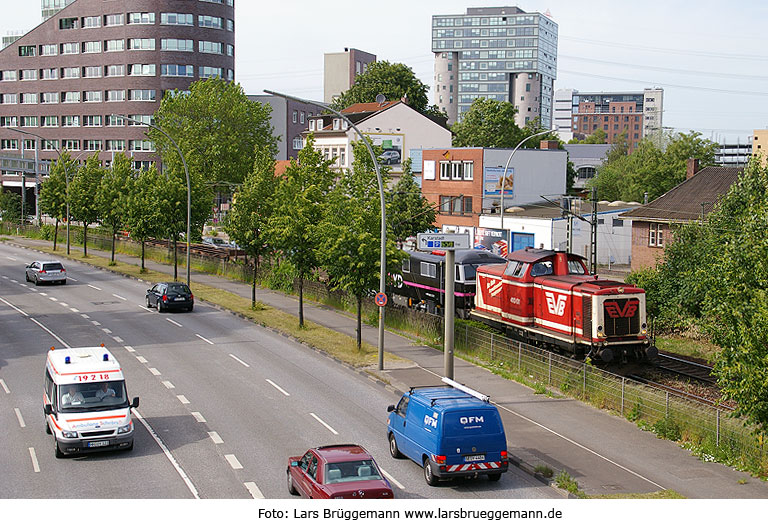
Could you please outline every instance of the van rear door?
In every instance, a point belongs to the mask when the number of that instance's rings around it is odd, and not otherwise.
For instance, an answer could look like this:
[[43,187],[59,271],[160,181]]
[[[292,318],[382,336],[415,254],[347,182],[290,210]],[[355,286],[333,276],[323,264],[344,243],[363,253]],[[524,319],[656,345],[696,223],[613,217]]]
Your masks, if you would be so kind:
[[503,427],[497,410],[491,407],[472,409],[463,409],[444,412],[443,431],[440,449],[441,453],[447,457],[445,465],[449,466],[478,463],[497,463],[501,461],[501,451],[506,451],[506,439]]

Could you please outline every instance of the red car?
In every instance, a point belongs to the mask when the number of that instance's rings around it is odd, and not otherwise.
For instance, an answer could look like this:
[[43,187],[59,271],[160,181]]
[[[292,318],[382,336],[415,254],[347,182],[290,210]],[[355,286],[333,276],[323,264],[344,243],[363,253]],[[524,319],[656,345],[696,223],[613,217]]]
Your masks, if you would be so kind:
[[302,457],[289,457],[289,464],[286,471],[288,491],[293,495],[299,495],[313,499],[337,499],[346,498],[359,499],[394,498],[394,493],[389,483],[383,476],[372,456],[363,447],[356,445],[329,445],[308,450]]

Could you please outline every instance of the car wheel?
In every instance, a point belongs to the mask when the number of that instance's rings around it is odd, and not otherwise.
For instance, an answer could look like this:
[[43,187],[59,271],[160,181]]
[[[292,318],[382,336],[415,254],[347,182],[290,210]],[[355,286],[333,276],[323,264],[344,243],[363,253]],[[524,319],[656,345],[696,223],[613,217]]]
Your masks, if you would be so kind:
[[151,308],[151,304],[148,296],[145,296],[146,307],[149,308]]
[[299,494],[294,485],[290,471],[287,471],[287,484],[288,492],[292,495],[299,495]]
[[29,279],[29,275],[26,271],[25,273],[25,278],[26,282],[31,282],[30,277]]
[[64,458],[65,456],[63,452],[59,449],[58,443],[56,439],[54,439],[54,445],[55,457],[59,459]]
[[163,311],[162,303],[158,298],[156,307],[158,313],[162,313]]
[[192,312],[194,308],[193,304],[192,307],[191,305],[188,309],[189,312]]
[[496,482],[500,480],[502,475],[501,473],[496,473],[494,474],[490,474],[488,475],[489,481],[494,482]]
[[39,286],[40,282],[39,281],[39,277],[37,276],[35,276],[34,281],[33,281],[36,286]]
[[67,283],[66,279],[64,279],[59,282],[63,285],[66,285],[66,281]]
[[402,458],[402,454],[399,450],[394,434],[389,434],[389,448],[390,454],[393,458],[397,459]]
[[434,486],[437,484],[438,480],[434,475],[432,471],[431,465],[426,457],[424,460],[424,474],[425,480],[429,486]]

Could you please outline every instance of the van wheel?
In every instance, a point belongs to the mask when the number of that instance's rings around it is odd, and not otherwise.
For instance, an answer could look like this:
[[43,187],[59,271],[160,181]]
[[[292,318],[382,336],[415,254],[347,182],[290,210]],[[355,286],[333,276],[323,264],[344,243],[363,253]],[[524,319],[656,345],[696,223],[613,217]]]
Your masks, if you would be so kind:
[[287,471],[287,484],[288,492],[292,495],[299,495],[299,494],[294,485],[290,471]]
[[390,454],[393,458],[397,459],[404,458],[402,454],[399,450],[394,434],[389,434],[389,448]]
[[496,473],[494,474],[489,474],[488,477],[489,481],[494,482],[496,482],[500,480],[502,475],[501,473]]
[[49,423],[46,421],[48,420],[44,418],[45,430],[46,434],[50,435],[52,432],[50,428]]
[[426,457],[424,460],[424,475],[426,483],[430,486],[434,486],[437,484],[438,480],[434,475],[432,471],[431,465]]
[[58,443],[56,439],[54,439],[54,445],[55,457],[58,459],[64,458],[65,456],[63,452],[59,449]]

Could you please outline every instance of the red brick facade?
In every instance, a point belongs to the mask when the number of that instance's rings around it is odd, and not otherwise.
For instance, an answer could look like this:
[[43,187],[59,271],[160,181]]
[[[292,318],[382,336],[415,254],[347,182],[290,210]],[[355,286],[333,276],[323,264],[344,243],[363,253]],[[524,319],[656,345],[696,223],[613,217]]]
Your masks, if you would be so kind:
[[[479,227],[479,217],[482,211],[483,185],[483,148],[447,148],[449,149],[423,150],[422,194],[433,204],[438,212],[436,222],[438,229],[443,225]],[[427,168],[432,165],[435,167],[433,173]]]

